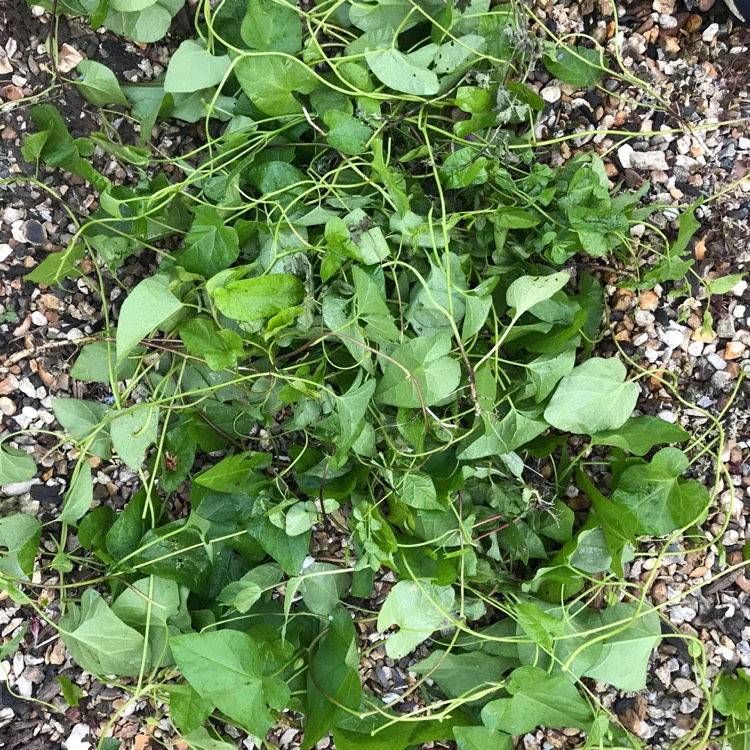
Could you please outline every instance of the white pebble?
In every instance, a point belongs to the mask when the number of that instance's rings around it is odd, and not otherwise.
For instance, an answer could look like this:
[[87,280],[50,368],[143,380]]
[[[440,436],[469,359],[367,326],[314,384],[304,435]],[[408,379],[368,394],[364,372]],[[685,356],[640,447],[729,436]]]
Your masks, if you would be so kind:
[[687,350],[689,354],[696,357],[701,355],[703,351],[704,346],[703,342],[695,341],[690,343]]
[[560,87],[555,85],[550,85],[541,90],[541,96],[546,102],[551,103],[557,102],[562,96],[562,91]]
[[659,24],[662,28],[667,29],[672,29],[677,27],[678,23],[677,19],[673,16],[666,13],[662,13],[659,17]]
[[79,723],[74,726],[70,734],[62,744],[65,750],[90,750],[92,743],[95,744],[96,740],[91,731],[90,727],[84,723]]
[[669,168],[664,152],[657,150],[656,151],[636,152],[634,150],[630,157],[630,163],[633,169],[647,171],[645,170],[653,171],[658,170],[666,172]]
[[733,316],[737,318],[741,318],[745,316],[746,309],[746,305],[735,305],[733,312]]
[[649,326],[653,324],[655,319],[653,314],[647,310],[639,309],[635,312],[635,323],[641,327],[645,327]]
[[708,354],[705,359],[717,370],[724,370],[727,365],[726,361],[720,356],[717,354]]
[[665,410],[658,413],[658,418],[666,422],[673,424],[677,422],[678,418],[676,414],[671,411]]
[[634,153],[634,149],[628,144],[624,144],[618,148],[617,152],[618,158],[623,168],[626,169],[631,168],[632,164],[631,159],[632,154]]
[[743,296],[748,287],[748,283],[745,279],[741,279],[729,292],[734,296],[739,297]]
[[681,330],[673,328],[665,331],[660,334],[662,339],[666,345],[673,349],[681,347],[684,340],[684,334]]
[[702,40],[707,43],[712,43],[718,34],[719,28],[719,24],[714,22],[707,27],[703,32],[702,36]]

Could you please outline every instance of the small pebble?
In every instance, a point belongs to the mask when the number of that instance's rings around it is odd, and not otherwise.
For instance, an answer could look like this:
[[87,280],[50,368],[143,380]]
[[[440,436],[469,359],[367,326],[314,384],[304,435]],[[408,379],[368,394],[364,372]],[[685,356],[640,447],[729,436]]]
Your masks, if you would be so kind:
[[634,169],[644,171],[667,171],[669,168],[664,152],[657,150],[656,151],[636,152],[634,150],[630,156],[630,166]]
[[549,85],[541,90],[541,96],[546,102],[551,103],[557,102],[562,96],[562,91],[560,87],[555,85]]
[[720,356],[713,353],[706,355],[706,360],[717,370],[724,370],[727,365],[726,361]]
[[653,324],[655,319],[653,314],[647,310],[639,309],[635,311],[635,321],[637,325],[641,327],[645,327],[649,326]]
[[0,411],[6,416],[12,416],[16,411],[16,406],[13,400],[3,395],[0,399]]
[[719,24],[715,22],[711,24],[703,31],[702,38],[703,41],[708,44],[712,43],[716,38],[718,34],[719,28]]
[[35,245],[43,245],[47,240],[47,233],[43,226],[36,220],[31,219],[26,221],[23,227],[23,233],[26,242]]

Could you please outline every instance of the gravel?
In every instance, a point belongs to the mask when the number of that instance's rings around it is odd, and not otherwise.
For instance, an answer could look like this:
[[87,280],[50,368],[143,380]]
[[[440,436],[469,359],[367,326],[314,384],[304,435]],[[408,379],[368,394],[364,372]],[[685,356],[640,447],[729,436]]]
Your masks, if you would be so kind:
[[[558,35],[587,33],[612,50],[618,42],[625,71],[647,82],[669,109],[659,112],[649,94],[612,76],[602,80],[603,90],[580,90],[538,69],[532,84],[546,103],[535,134],[542,141],[575,132],[575,140],[561,143],[548,153],[551,164],[562,164],[583,148],[603,156],[612,183],[635,189],[649,180],[645,202],[667,207],[648,218],[673,238],[678,230],[676,206],[688,206],[750,173],[750,130],[737,120],[750,115],[748,76],[750,32],[735,25],[721,2],[661,0],[617,3],[620,35],[615,38],[610,2],[537,2],[533,12]],[[639,411],[678,424],[696,433],[725,408],[742,369],[750,366],[750,298],[747,281],[740,281],[728,294],[708,296],[697,283],[688,297],[677,296],[672,281],[639,296],[616,286],[622,279],[615,269],[600,272],[609,296],[611,333],[598,345],[604,354],[620,349],[652,375],[644,377]],[[694,553],[686,543],[663,560],[650,593],[676,635],[699,637],[706,649],[708,685],[720,670],[750,665],[750,582],[740,570],[716,579],[725,566],[741,563],[750,505],[750,394],[741,390],[725,417],[725,466],[732,480],[729,486],[707,457],[691,466],[693,477],[718,488],[717,502],[702,530],[713,545]],[[70,222],[58,204],[32,185],[17,183],[0,193],[0,347],[6,355],[53,341],[73,342],[98,330],[100,303],[82,278],[59,289],[43,289],[23,280],[23,274],[71,238]],[[72,663],[60,641],[43,627],[14,658],[0,662],[12,692],[52,703],[62,709],[57,714],[5,691],[0,698],[0,748],[11,750],[89,750],[93,727],[100,727],[125,703],[123,692],[96,684]],[[669,637],[653,657],[648,689],[642,696],[621,695],[598,682],[591,686],[598,698],[651,747],[666,748],[694,727],[706,702],[687,649],[679,637]],[[18,151],[24,133],[29,130],[28,110],[11,104],[47,87],[44,10],[35,11],[34,21],[22,0],[7,0],[0,9],[0,177],[27,171]],[[54,423],[51,396],[103,397],[68,377],[72,345],[22,359],[0,372],[0,435],[26,428],[46,430]],[[703,225],[688,248],[696,275],[706,279],[746,271],[750,257],[750,187],[747,182],[695,210]],[[146,51],[61,20],[59,70],[69,73],[84,56],[109,64],[122,78],[147,80],[163,71],[169,45],[150,45]],[[17,439],[19,444],[33,445],[47,470],[42,478],[6,487],[0,502],[0,515],[22,511],[52,522],[75,457],[68,452],[45,455],[55,441],[43,436]],[[385,699],[398,697],[414,680],[408,661],[392,662],[379,646],[362,659],[362,672],[369,688]],[[153,747],[145,722],[150,717],[158,742],[172,741],[158,707],[142,702],[116,721],[113,730],[125,749]],[[121,508],[135,488],[133,476],[107,465],[99,473],[96,499]],[[82,213],[91,209],[93,196],[76,177],[67,182],[52,171],[43,180]],[[565,748],[581,743],[578,731],[538,731],[523,737],[524,748]],[[33,621],[32,613],[0,596],[0,629],[7,640]],[[98,126],[86,105],[58,100],[66,117],[82,133]],[[66,676],[85,690],[80,708],[65,710],[56,676]],[[654,558],[637,557],[628,570],[631,581],[641,584],[654,568]],[[192,133],[167,125],[162,135],[175,149],[191,147]],[[662,371],[675,373],[690,408],[679,402],[661,384]],[[119,280],[130,286],[150,262],[146,257],[123,268]],[[278,747],[299,748],[299,731],[281,728],[274,740]],[[49,615],[57,616],[56,578],[39,579],[45,587]],[[117,180],[138,178],[105,159],[99,166]],[[315,543],[328,554],[337,555],[336,542],[318,532]],[[643,224],[630,228],[633,241],[649,242],[652,232]],[[363,626],[361,643],[370,649],[372,632]],[[381,581],[380,601],[393,580]],[[236,734],[238,745],[251,748],[246,737]],[[656,554],[658,546],[645,546],[644,555]],[[333,747],[327,737],[317,747]]]

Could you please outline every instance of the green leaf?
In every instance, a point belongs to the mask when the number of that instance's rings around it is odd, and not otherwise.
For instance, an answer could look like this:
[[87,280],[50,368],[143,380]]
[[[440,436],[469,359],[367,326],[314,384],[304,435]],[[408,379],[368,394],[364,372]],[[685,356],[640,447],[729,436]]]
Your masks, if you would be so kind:
[[0,445],[0,486],[28,481],[36,474],[36,465],[33,456],[19,449],[8,446]]
[[340,567],[329,563],[315,562],[304,568],[299,589],[305,604],[310,611],[325,616],[330,616],[338,610],[341,604],[341,600],[351,583],[351,573],[343,572]]
[[68,398],[53,398],[51,403],[54,414],[59,422],[77,443],[81,445],[86,444],[88,452],[105,460],[109,459],[111,455],[109,429],[105,421],[106,405],[97,402]]
[[285,683],[275,678],[264,677],[260,655],[254,641],[246,633],[230,630],[182,635],[171,639],[170,644],[177,666],[189,683],[203,699],[214,704],[218,709],[254,735],[262,737],[275,722],[267,706],[280,710],[284,709],[289,696],[289,690]]
[[196,208],[194,221],[185,239],[186,249],[178,256],[177,263],[188,271],[209,278],[229,267],[237,260],[240,251],[238,235],[233,227],[227,226],[217,210],[206,206]]
[[192,750],[236,750],[236,743],[217,739],[212,735],[208,731],[205,727],[199,727],[184,738]]
[[464,442],[456,453],[457,458],[464,461],[469,461],[487,457],[501,455],[510,453],[539,435],[547,429],[548,423],[531,413],[525,413],[512,408],[509,413],[500,418],[492,413],[483,413],[477,420],[480,429],[475,428],[473,440]]
[[302,44],[302,25],[299,13],[294,6],[285,0],[249,0],[246,14],[242,22],[240,33],[244,42],[252,49],[264,51],[273,51],[293,55],[301,50]]
[[599,51],[577,46],[570,48],[563,46],[553,46],[546,52],[543,59],[545,67],[555,78],[578,87],[594,86],[605,72],[601,69],[606,66]]
[[389,48],[365,53],[365,59],[372,73],[386,86],[398,92],[419,96],[430,96],[438,93],[440,87],[437,75],[433,72],[416,64],[406,55],[390,46]]
[[77,69],[83,76],[82,80],[76,82],[84,97],[98,108],[113,104],[129,107],[129,103],[122,90],[114,73],[104,65],[92,60],[83,60],[77,64]]
[[443,510],[445,506],[438,499],[435,487],[432,478],[421,472],[411,472],[404,475],[396,488],[398,499],[410,507],[423,510]]
[[101,505],[85,515],[78,525],[77,535],[82,547],[88,550],[100,550],[105,548],[107,534],[112,527],[115,519],[114,511],[107,505]]
[[[662,638],[660,619],[656,610],[631,602],[620,602],[600,612],[587,608],[566,619],[565,636],[556,642],[555,656],[565,663],[569,663],[571,673],[579,677],[588,677],[610,684],[623,691],[636,692],[645,688],[650,657]],[[597,640],[592,641],[592,634],[595,630]]]
[[706,283],[710,294],[715,294],[719,295],[728,293],[730,291],[748,275],[746,274],[734,274],[715,279],[706,279]]
[[[24,145],[22,152],[26,160],[37,162],[41,160],[50,166],[62,168],[75,174],[90,182],[100,191],[105,191],[110,185],[109,180],[96,171],[84,157],[91,155],[93,144],[89,139],[73,139],[56,107],[47,104],[33,107],[31,111],[31,117],[38,132],[32,141]],[[84,248],[80,243],[71,243],[60,257],[49,256],[28,276],[41,283],[43,278],[56,277],[56,281],[61,278],[59,269],[56,275],[53,269],[70,268],[76,260],[83,256]]]
[[166,35],[171,24],[172,18],[184,5],[183,0],[158,0],[137,11],[119,11],[110,6],[103,25],[116,33],[142,43],[149,43],[157,41]]
[[199,40],[189,39],[182,42],[171,56],[164,81],[164,90],[168,93],[190,93],[219,84],[224,78],[231,65],[230,59],[227,55],[215,56],[208,51]]
[[405,656],[435,631],[446,623],[451,615],[454,606],[455,592],[451,586],[436,586],[426,581],[399,581],[390,591],[378,614],[377,628],[380,632],[384,632],[394,625],[398,625],[398,631],[390,635],[386,642],[386,652],[392,659],[399,659]]
[[140,549],[133,558],[134,563],[138,565],[141,572],[177,582],[200,596],[205,597],[208,592],[212,567],[212,563],[200,534],[196,529],[180,526],[181,522],[173,522],[164,526],[147,531],[141,540]]
[[77,685],[73,683],[66,677],[62,675],[58,675],[54,678],[60,683],[64,699],[68,706],[75,707],[79,706],[80,700],[83,696],[83,690]]
[[[381,343],[385,341],[398,341],[401,333],[395,324],[382,292],[370,276],[358,266],[353,266],[352,273],[354,282],[357,317],[365,322],[364,331],[367,338]],[[364,236],[360,235],[360,243]]]
[[313,655],[307,677],[307,718],[304,737],[304,748],[310,748],[315,744],[343,718],[348,715],[345,708],[355,712],[359,709],[363,694],[358,671],[359,660],[353,623],[348,612],[340,610],[333,615],[328,630]]
[[150,140],[152,129],[163,108],[171,102],[171,97],[165,97],[163,86],[155,86],[146,84],[141,86],[135,85],[125,86],[123,90],[126,96],[132,105],[131,114],[140,124],[140,132],[138,140],[139,145],[142,145]]
[[0,519],[0,546],[5,549],[0,557],[0,571],[15,577],[27,580],[31,575],[41,536],[41,524],[35,517],[25,514],[15,514]]
[[620,448],[638,456],[642,456],[649,452],[655,445],[670,443],[684,442],[690,437],[689,433],[679,426],[653,416],[630,417],[619,429],[596,433],[591,436],[593,444],[606,445]]
[[145,278],[129,293],[121,307],[116,337],[116,350],[118,362],[122,360],[143,338],[161,326],[183,307],[182,303],[167,287],[166,278],[159,276]]
[[448,356],[451,349],[451,336],[441,333],[433,336],[410,339],[390,352],[390,357],[397,362],[385,361],[384,374],[375,392],[375,400],[387,405],[409,408],[417,408],[436,405],[452,395],[459,385],[461,377],[461,368],[459,362]]
[[514,318],[518,318],[537,304],[551,298],[554,294],[562,289],[570,280],[570,275],[564,272],[560,272],[545,276],[522,276],[514,281],[508,288],[506,295],[506,301],[508,306],[515,309]]
[[108,0],[108,6],[115,10],[125,12],[135,12],[143,10],[156,1],[154,0]]
[[[205,699],[189,685],[169,685],[167,689],[169,700],[170,718],[179,731],[188,739],[188,735],[200,729],[214,709],[213,701]],[[191,742],[191,747],[204,747],[201,745],[196,745]],[[234,746],[230,746],[235,750]]]
[[168,644],[171,635],[192,630],[190,617],[186,605],[188,595],[186,589],[180,589],[176,582],[167,579],[146,577],[134,582],[131,587],[122,592],[114,602],[111,609],[125,624],[147,635],[152,659],[147,663],[147,667],[171,666],[173,662]]
[[355,117],[346,113],[335,110],[329,110],[323,116],[324,122],[328,129],[328,142],[331,147],[345,154],[357,155],[363,153],[367,150],[367,144],[373,134],[372,129]]
[[211,318],[199,317],[182,324],[178,330],[180,337],[191,355],[204,358],[211,370],[218,371],[236,366],[239,358],[243,356],[244,350],[242,338],[235,332],[226,328],[217,329]]
[[157,405],[141,403],[127,409],[112,412],[113,420],[110,425],[110,430],[113,446],[120,459],[128,466],[136,471],[141,468],[147,451],[152,444],[156,442],[158,435],[158,421],[159,409]]
[[231,583],[223,589],[218,598],[221,602],[232,606],[240,613],[247,613],[256,602],[260,600],[263,595],[270,592],[281,580],[283,576],[283,571],[280,566],[275,563],[268,563],[257,566],[237,581]]
[[359,436],[365,423],[365,417],[377,384],[375,380],[370,379],[361,384],[359,376],[345,394],[336,397],[336,406],[338,418],[338,434],[335,439],[337,451],[334,457],[337,466],[342,466],[346,460],[352,447]]
[[518,665],[517,659],[487,655],[479,651],[458,654],[436,649],[425,659],[412,666],[410,670],[420,674],[427,674],[449,698],[464,698],[481,691],[488,686],[500,684],[506,671],[510,668]]
[[474,148],[464,147],[450,154],[439,169],[438,173],[445,187],[449,189],[461,189],[473,185],[485,184],[488,178],[486,167],[489,160]]
[[215,491],[228,493],[237,492],[248,492],[253,484],[263,479],[257,470],[269,467],[272,461],[272,454],[253,451],[246,451],[226,458],[196,477],[196,483]]
[[342,720],[333,730],[333,739],[337,750],[402,750],[416,748],[428,742],[452,739],[454,725],[465,720],[462,714],[456,712],[449,721],[434,719],[427,719],[417,722],[393,721],[397,715],[392,714],[374,719],[361,719],[355,715]]
[[94,675],[116,675],[122,677],[135,676],[139,674],[144,650],[148,658],[149,651],[142,635],[121,621],[111,610],[97,591],[88,587],[82,595],[80,605],[69,604],[66,612],[60,619],[59,627],[61,636],[71,655],[80,667]]
[[575,363],[575,348],[570,348],[560,353],[555,352],[543,355],[529,363],[525,368],[533,389],[534,402],[540,403],[552,392],[559,381],[573,370]]
[[589,706],[580,696],[574,685],[566,675],[551,675],[541,668],[530,666],[524,666],[514,670],[506,684],[506,689],[513,697],[498,699],[487,704],[482,710],[482,720],[487,727],[495,731],[501,731],[511,735],[522,735],[535,730],[538,726],[589,729],[594,717]]
[[141,489],[131,499],[117,518],[114,524],[107,534],[106,541],[107,552],[115,559],[121,559],[130,555],[137,549],[141,539],[150,526],[151,517],[155,513],[157,520],[160,513],[150,508],[149,513],[144,512],[147,501],[147,495],[145,489]]
[[726,718],[732,717],[741,721],[750,721],[750,676],[745,670],[738,670],[734,676],[724,671],[720,672],[718,688],[714,700],[714,708]]
[[561,620],[546,612],[533,602],[518,602],[515,606],[515,617],[518,624],[530,638],[548,652],[552,651],[555,638],[561,636],[564,631],[564,624]]
[[309,530],[301,535],[289,536],[286,530],[276,526],[264,515],[260,516],[252,517],[248,520],[248,532],[261,546],[271,558],[278,562],[288,575],[295,576],[299,574],[308,552],[311,534]]
[[36,283],[51,286],[59,285],[64,279],[75,278],[84,275],[77,263],[85,256],[85,246],[81,243],[71,243],[62,252],[49,254],[42,262],[26,275],[27,279]]
[[70,372],[71,376],[83,382],[110,383],[110,372],[118,382],[129,379],[134,375],[139,363],[139,359],[136,355],[140,350],[134,351],[133,356],[116,364],[114,346],[108,342],[96,342],[83,346]]
[[64,523],[76,523],[89,509],[93,500],[93,484],[91,471],[88,462],[84,461],[76,473],[66,495],[63,510],[58,520]]
[[678,449],[668,447],[660,450],[648,464],[630,466],[622,474],[612,498],[615,503],[629,508],[638,521],[638,533],[660,535],[667,534],[697,521],[704,516],[710,501],[709,491],[697,480],[681,480],[681,476],[687,469],[690,462],[683,452]]
[[293,92],[308,94],[317,87],[319,81],[303,63],[297,60],[268,54],[241,58],[236,65],[234,71],[242,89],[255,106],[263,112],[275,117],[302,113],[302,104],[294,97]]
[[454,735],[457,745],[457,750],[513,750],[514,745],[512,737],[503,733],[495,732],[490,730],[485,727],[474,726],[454,727]]
[[575,433],[594,434],[616,429],[625,424],[634,409],[640,391],[636,383],[625,381],[627,372],[624,365],[617,359],[592,358],[577,367],[560,382],[544,414],[545,419],[559,430]]
[[231,282],[225,286],[217,288],[213,293],[216,305],[223,314],[232,319],[248,322],[264,319],[301,303],[305,293],[305,286],[299,278],[286,274],[271,274],[254,278]]

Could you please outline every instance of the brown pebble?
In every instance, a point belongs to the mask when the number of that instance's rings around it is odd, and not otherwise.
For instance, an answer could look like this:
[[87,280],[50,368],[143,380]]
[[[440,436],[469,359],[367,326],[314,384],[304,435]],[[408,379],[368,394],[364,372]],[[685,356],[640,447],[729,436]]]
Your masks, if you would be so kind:
[[697,14],[692,14],[688,19],[685,26],[685,30],[689,33],[692,33],[696,31],[701,28],[703,20],[701,16]]
[[23,91],[18,87],[11,84],[4,87],[3,92],[3,97],[9,101],[18,101],[24,97]]
[[746,350],[746,346],[740,341],[730,341],[726,346],[723,354],[724,360],[733,360],[742,357]]
[[702,238],[696,242],[694,251],[695,257],[698,261],[702,261],[705,257],[706,249],[705,238]]
[[668,598],[668,590],[666,584],[662,581],[657,581],[653,586],[651,590],[651,597],[654,602],[658,604],[664,603]]
[[644,310],[653,311],[657,309],[659,305],[659,298],[655,292],[649,290],[642,292],[639,298],[639,307]]
[[13,374],[9,374],[4,380],[0,381],[0,395],[6,395],[15,393],[18,388],[19,384],[18,380]]
[[66,650],[65,645],[61,640],[58,639],[49,655],[49,660],[51,664],[58,665],[62,665],[65,660],[65,654]]
[[746,593],[750,593],[750,581],[746,578],[744,574],[737,577],[736,582],[738,586],[742,591]]
[[43,311],[52,310],[59,310],[60,308],[61,302],[59,298],[53,294],[46,293],[39,296],[37,303],[38,308]]
[[10,399],[3,395],[0,399],[0,412],[7,416],[12,416],[16,411],[16,406],[14,402]]
[[689,576],[691,578],[696,578],[704,576],[708,572],[708,568],[705,566],[695,567],[690,573]]
[[634,298],[634,293],[627,289],[618,289],[615,293],[613,299],[613,304],[612,309],[615,311],[623,312],[629,309]]
[[738,362],[734,361],[729,361],[724,371],[729,374],[732,379],[736,379],[740,373],[740,366]]
[[0,138],[8,141],[17,139],[17,133],[14,129],[7,125],[0,134]]

